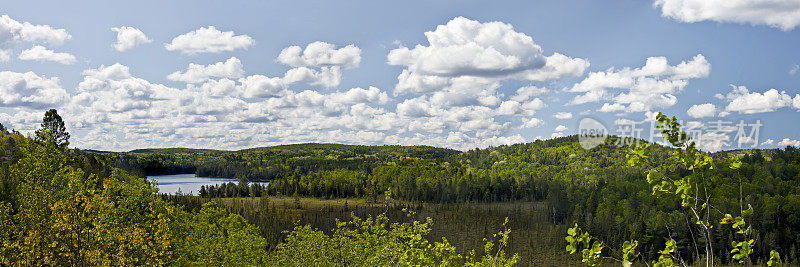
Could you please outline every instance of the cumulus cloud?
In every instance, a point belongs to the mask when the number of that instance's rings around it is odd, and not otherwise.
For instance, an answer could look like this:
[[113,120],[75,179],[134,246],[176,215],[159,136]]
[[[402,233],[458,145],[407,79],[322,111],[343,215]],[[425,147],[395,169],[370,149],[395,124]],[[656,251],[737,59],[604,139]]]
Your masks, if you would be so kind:
[[405,68],[398,78],[398,83],[395,89],[397,93],[414,92],[433,92],[455,87],[464,80],[484,80],[480,84],[491,86],[499,80],[511,78],[520,80],[539,81],[555,79],[564,75],[580,75],[588,65],[588,61],[568,57],[557,53],[550,56],[543,55],[541,47],[535,43],[529,35],[515,31],[512,25],[501,22],[489,22],[483,23],[462,17],[456,17],[444,25],[439,25],[435,30],[424,33],[429,45],[417,45],[412,48],[402,46],[389,52],[387,58],[390,65],[404,66]]
[[[651,57],[647,59],[645,65],[640,68],[632,69],[627,67],[619,70],[612,68],[602,72],[592,72],[583,80],[567,89],[567,92],[580,93],[571,100],[569,104],[581,104],[606,100],[612,100],[604,104],[599,111],[606,112],[624,111],[629,112],[645,112],[657,108],[669,108],[677,103],[676,93],[680,92],[688,83],[689,79],[703,78],[709,75],[711,65],[702,54],[698,54],[689,61],[683,61],[676,65],[670,65],[665,57]],[[622,91],[619,93],[611,92],[611,88]]]
[[251,37],[246,35],[235,35],[233,31],[229,31],[223,32],[212,26],[207,27],[202,27],[198,29],[176,37],[170,43],[165,44],[165,48],[170,51],[179,51],[184,54],[192,55],[202,53],[216,53],[232,51],[238,49],[247,49],[255,43]]
[[46,48],[42,46],[37,45],[29,49],[24,50],[19,54],[18,58],[22,60],[46,61],[50,61],[60,63],[65,65],[69,65],[73,64],[76,60],[75,56],[68,53],[63,53],[55,52]]
[[252,75],[240,80],[243,93],[243,96],[247,98],[267,98],[280,96],[286,87],[281,78],[277,77],[269,77],[261,75]]
[[457,17],[446,24],[438,26],[435,31],[430,31],[425,33],[430,45],[426,46],[418,45],[411,49],[403,47],[390,51],[388,56],[389,64],[406,66],[411,71],[427,75],[446,76],[472,75],[477,76],[497,76],[521,71],[527,69],[537,69],[543,67],[546,61],[539,46],[533,42],[532,38],[522,33],[516,32],[511,25],[500,22],[494,22],[482,23],[461,17]]
[[789,146],[800,147],[800,141],[787,138],[785,138],[776,145],[781,146]]
[[115,27],[110,30],[117,32],[117,41],[112,45],[116,50],[121,52],[129,50],[133,48],[142,44],[151,43],[153,40],[148,39],[146,35],[140,30],[133,27],[124,26],[120,27]]
[[397,113],[402,116],[415,118],[422,117],[427,117],[437,113],[435,108],[427,101],[421,98],[414,98],[410,99],[406,99],[401,103],[397,104],[396,109]]
[[60,85],[57,77],[46,77],[37,75],[33,72],[20,73],[9,71],[2,71],[0,74],[0,106],[5,107],[30,107],[37,108],[53,106],[59,106],[70,97]]
[[527,120],[523,120],[522,128],[534,128],[541,127],[544,123],[545,122],[540,119],[536,118],[531,118]]
[[361,59],[361,49],[352,44],[341,48],[337,49],[335,45],[324,42],[319,41],[308,44],[304,49],[299,46],[291,46],[283,49],[277,59],[281,63],[294,67],[328,67],[337,66],[343,68],[353,68],[359,66]]
[[555,118],[560,119],[569,119],[573,117],[573,114],[569,112],[557,112],[554,116]]
[[796,1],[774,0],[739,0],[735,1],[723,0],[655,0],[654,5],[661,8],[662,16],[669,17],[684,22],[692,23],[703,21],[710,21],[736,23],[749,23],[753,25],[766,25],[786,31],[792,30],[800,24],[800,2]]
[[687,111],[687,113],[690,117],[695,118],[713,117],[716,113],[716,108],[713,104],[707,103],[704,104],[696,105],[691,106]]
[[800,110],[800,95],[797,94],[793,97],[784,91],[779,91],[775,89],[770,89],[763,93],[751,92],[744,86],[740,86],[730,85],[734,89],[723,97],[720,93],[719,97],[723,98],[729,102],[725,109],[727,112],[737,112],[745,114],[752,114],[757,113],[772,112],[785,107],[793,107]]
[[306,67],[300,67],[291,69],[286,72],[282,81],[288,84],[303,82],[313,85],[321,85],[325,87],[334,87],[340,84],[342,77],[341,67],[336,66],[328,66],[320,68],[317,70]]
[[47,25],[35,25],[28,22],[19,22],[11,18],[7,15],[2,15],[0,18],[0,48],[11,48],[20,43],[40,43],[57,46],[61,45],[67,40],[71,38],[71,35],[64,29],[57,29]]
[[347,104],[354,104],[363,103],[370,104],[370,103],[382,105],[388,103],[390,99],[387,93],[382,91],[378,88],[374,87],[369,87],[369,89],[353,88],[345,92],[341,93],[336,93],[332,95],[332,99],[340,103]]
[[[388,92],[373,86],[320,90],[297,88],[299,83],[337,88],[342,79],[342,71],[360,66],[361,50],[354,45],[338,46],[323,42],[287,47],[275,61],[288,67],[284,74],[250,74],[245,72],[242,62],[234,57],[215,63],[193,63],[167,76],[168,80],[181,82],[180,86],[172,87],[137,77],[130,68],[119,63],[85,70],[74,95],[65,95],[65,106],[59,108],[75,135],[74,145],[85,148],[122,150],[152,146],[165,147],[210,147],[227,149],[301,142],[340,142],[358,144],[425,144],[466,150],[474,148],[524,142],[526,137],[509,131],[522,128],[543,127],[544,121],[532,115],[547,106],[541,97],[551,91],[535,82],[551,80],[567,75],[582,75],[589,62],[555,53],[546,57],[529,36],[515,31],[510,25],[498,22],[480,23],[461,18],[440,27],[447,28],[430,35],[425,49],[409,48],[409,51],[430,51],[459,54],[477,47],[476,55],[486,62],[460,60],[461,67],[447,70],[448,66],[427,66],[437,62],[434,55],[422,55],[403,65],[402,74],[409,89],[400,90],[403,81],[399,80],[393,91],[415,94],[407,98],[394,99]],[[237,46],[215,39],[235,39],[244,36],[207,27],[176,37],[167,47],[185,54],[214,53],[249,47],[253,43]],[[17,126],[30,117],[40,121],[41,114],[28,115],[22,107],[16,113],[0,118]],[[516,84],[528,84],[510,93],[499,89],[505,80],[516,80]],[[459,44],[458,37],[447,35],[461,34],[472,39]],[[50,96],[55,94],[33,94]]]
[[562,132],[568,130],[568,127],[567,127],[563,125],[559,125],[553,130],[556,132]]
[[148,116],[153,114],[150,112],[162,112],[163,110],[150,109],[153,102],[173,98],[179,95],[175,89],[158,84],[154,84],[140,78],[133,77],[127,66],[117,63],[110,66],[101,66],[97,68],[83,71],[84,79],[78,86],[78,93],[72,101],[80,106],[90,107],[87,113],[102,114],[106,112],[124,112],[134,110],[142,110]]
[[546,93],[551,92],[546,88],[542,87],[530,86],[524,86],[516,89],[516,94],[509,99],[520,102],[525,101],[531,98],[542,95]]
[[284,49],[276,60],[291,67],[282,77],[269,77],[261,75],[248,76],[242,82],[246,84],[258,83],[258,86],[245,85],[244,87],[249,97],[272,97],[276,91],[287,88],[292,84],[299,83],[306,83],[312,85],[318,85],[326,87],[337,87],[342,81],[342,69],[347,69],[357,67],[361,59],[361,50],[357,46],[351,45],[338,49],[333,45],[323,42],[315,42],[306,46],[305,50],[298,46],[292,46]]
[[167,76],[167,79],[174,81],[180,81],[188,83],[201,83],[207,81],[212,77],[225,78],[242,78],[244,75],[243,65],[239,59],[235,57],[231,57],[226,61],[208,65],[202,65],[190,63],[186,71],[184,72],[177,71]]

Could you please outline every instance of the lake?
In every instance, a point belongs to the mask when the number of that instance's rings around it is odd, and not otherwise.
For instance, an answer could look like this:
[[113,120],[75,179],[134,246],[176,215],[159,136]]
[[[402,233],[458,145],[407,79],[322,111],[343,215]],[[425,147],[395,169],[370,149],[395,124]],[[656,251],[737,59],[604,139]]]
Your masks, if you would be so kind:
[[[181,194],[199,195],[200,186],[206,185],[204,186],[214,185],[231,182],[237,183],[236,179],[205,177],[196,177],[195,174],[177,174],[175,175],[157,175],[147,176],[148,181],[154,179],[158,182],[159,192],[160,193],[174,194],[180,190]],[[267,185],[269,182],[250,182],[253,183]]]

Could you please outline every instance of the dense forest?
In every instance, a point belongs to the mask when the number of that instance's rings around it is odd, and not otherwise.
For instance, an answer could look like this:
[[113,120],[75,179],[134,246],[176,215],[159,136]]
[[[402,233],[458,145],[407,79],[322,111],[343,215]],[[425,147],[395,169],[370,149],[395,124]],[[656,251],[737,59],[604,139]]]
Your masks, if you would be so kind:
[[[68,148],[69,136],[55,110],[50,110],[34,137],[0,129],[0,216],[2,249],[0,255],[3,264],[203,264],[211,262],[251,265],[307,265],[333,260],[343,265],[397,262],[432,264],[518,263],[518,255],[505,254],[511,232],[504,228],[487,243],[485,252],[461,254],[446,239],[426,238],[433,221],[415,215],[413,207],[430,204],[475,206],[487,203],[541,203],[549,225],[574,226],[564,233],[567,253],[581,252],[572,259],[594,265],[605,260],[652,262],[662,266],[690,264],[714,260],[712,264],[797,262],[800,236],[800,151],[796,148],[725,151],[711,154],[696,150],[691,142],[683,141],[675,118],[659,117],[670,146],[643,143],[638,146],[618,146],[613,136],[604,144],[588,150],[581,148],[575,136],[463,152],[424,146],[359,146],[328,144],[300,144],[232,151],[188,149],[145,149],[128,152],[82,151]],[[268,207],[269,198],[294,198],[298,209],[301,198],[362,200],[385,206],[353,217],[320,230],[308,224],[276,227],[277,219],[286,215]],[[200,196],[162,196],[143,175],[193,172],[199,176],[233,177],[239,181],[201,188]],[[262,203],[247,209],[232,208],[226,198],[252,198]],[[393,247],[392,254],[404,248],[404,259],[364,248]],[[508,216],[516,224],[531,220],[513,215]],[[247,182],[269,180],[267,187]],[[392,200],[407,204],[389,208]],[[353,245],[346,254],[342,242]],[[312,224],[320,224],[317,214]],[[398,213],[409,213],[405,220]]]
[[[586,150],[580,147],[577,135],[529,143],[472,150],[461,153],[451,150],[428,147],[354,146],[327,144],[301,144],[233,151],[190,150],[186,149],[143,150],[114,154],[109,158],[133,172],[148,173],[153,170],[159,173],[195,168],[196,175],[237,178],[242,181],[266,179],[270,181],[268,195],[301,196],[327,199],[348,198],[364,198],[377,201],[388,188],[397,199],[413,202],[441,203],[527,201],[544,201],[548,205],[553,223],[580,224],[586,232],[614,247],[620,247],[628,240],[637,240],[642,257],[648,259],[658,258],[667,240],[674,240],[681,259],[692,262],[705,256],[697,244],[708,243],[717,248],[712,253],[724,263],[730,263],[736,232],[728,226],[710,236],[711,242],[699,241],[696,236],[698,229],[690,223],[694,219],[677,198],[655,194],[647,178],[649,171],[656,170],[674,180],[694,172],[672,156],[679,150],[673,146],[651,145],[647,151],[648,161],[632,167],[626,159],[634,147],[618,146],[616,137],[608,138],[605,144]],[[754,262],[766,262],[774,249],[790,261],[797,261],[800,238],[800,150],[791,146],[781,149],[723,151],[707,155],[716,167],[704,193],[713,197],[713,208],[732,212],[749,205],[756,211],[748,221],[758,245],[753,247],[750,256]],[[734,158],[740,160],[741,166],[733,170],[725,163]],[[717,211],[709,218],[719,222],[726,214]]]
[[[386,194],[386,210],[376,216],[354,217],[338,225],[335,232],[325,233],[307,226],[298,225],[294,229],[283,233],[278,244],[269,244],[258,228],[239,215],[225,210],[212,201],[193,208],[175,204],[175,199],[157,194],[157,188],[147,180],[115,167],[114,160],[101,153],[68,149],[70,136],[56,110],[46,112],[40,129],[31,137],[0,127],[0,200],[0,266],[115,266],[120,265],[175,266],[213,265],[230,266],[290,266],[323,265],[338,266],[367,265],[437,265],[508,266],[519,260],[517,255],[506,255],[503,250],[509,231],[500,232],[486,244],[483,256],[461,255],[446,240],[429,242],[426,237],[432,224],[431,219],[398,223],[388,221],[386,214],[389,210],[390,194]],[[276,216],[264,213],[263,218]]]

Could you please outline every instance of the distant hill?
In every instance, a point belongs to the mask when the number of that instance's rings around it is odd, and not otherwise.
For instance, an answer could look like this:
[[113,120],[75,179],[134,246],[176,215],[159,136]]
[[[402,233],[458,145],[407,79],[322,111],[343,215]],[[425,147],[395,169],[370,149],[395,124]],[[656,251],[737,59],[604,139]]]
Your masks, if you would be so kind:
[[[392,157],[400,157],[437,158],[455,155],[461,153],[461,151],[451,149],[420,145],[412,146],[390,145],[373,146],[361,145],[353,145],[329,143],[304,143],[300,144],[293,144],[251,148],[239,150],[195,149],[189,148],[149,148],[132,150],[124,153],[147,154],[184,154],[205,153],[209,154],[226,153],[271,153],[286,154],[309,155],[365,156]],[[92,150],[85,150],[96,153],[114,153],[110,152]]]
[[192,153],[220,153],[225,152],[224,150],[206,149],[179,148],[148,148],[144,149],[137,149],[129,151],[128,153],[133,153],[152,154],[156,153],[165,154]]

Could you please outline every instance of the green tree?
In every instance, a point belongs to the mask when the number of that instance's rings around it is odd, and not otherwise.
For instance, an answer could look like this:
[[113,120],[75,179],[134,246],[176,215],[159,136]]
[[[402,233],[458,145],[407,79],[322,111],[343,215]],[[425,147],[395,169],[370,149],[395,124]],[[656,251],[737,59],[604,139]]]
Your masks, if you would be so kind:
[[60,147],[64,148],[69,145],[69,141],[70,135],[67,131],[64,123],[61,117],[55,109],[49,109],[45,114],[40,129],[35,131],[37,140],[42,141],[51,141]]

